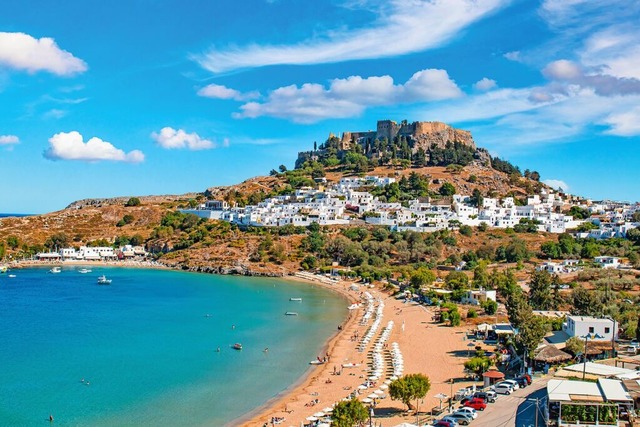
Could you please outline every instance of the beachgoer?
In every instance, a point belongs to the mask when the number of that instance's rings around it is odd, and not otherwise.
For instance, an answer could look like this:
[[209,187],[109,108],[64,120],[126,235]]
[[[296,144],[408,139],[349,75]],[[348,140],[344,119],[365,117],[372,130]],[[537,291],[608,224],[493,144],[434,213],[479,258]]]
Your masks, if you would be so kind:
[[267,346],[264,350],[265,353],[267,353],[269,349],[268,348]]
[[50,422],[53,422],[54,420],[53,416],[51,415],[53,414],[50,414],[49,419]]
[[220,352],[221,350],[221,348],[219,347],[217,347],[217,352]]

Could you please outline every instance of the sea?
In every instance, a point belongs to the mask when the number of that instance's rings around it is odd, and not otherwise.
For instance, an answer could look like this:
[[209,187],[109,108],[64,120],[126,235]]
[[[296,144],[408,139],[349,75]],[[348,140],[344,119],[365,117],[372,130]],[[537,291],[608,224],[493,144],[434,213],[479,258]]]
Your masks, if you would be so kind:
[[[235,425],[240,417],[258,408],[290,387],[311,368],[308,362],[321,355],[323,345],[347,316],[347,302],[340,296],[317,286],[276,279],[212,275],[163,270],[93,267],[91,273],[81,274],[78,267],[65,266],[59,274],[50,273],[48,268],[15,269],[0,275],[0,426],[35,426],[48,424],[50,414],[57,426],[212,426]],[[97,277],[104,274],[113,281],[110,286],[97,285]],[[234,343],[242,343],[242,350],[233,349]],[[302,298],[302,302],[290,301],[291,297]],[[297,316],[284,314],[288,311],[298,312]]]

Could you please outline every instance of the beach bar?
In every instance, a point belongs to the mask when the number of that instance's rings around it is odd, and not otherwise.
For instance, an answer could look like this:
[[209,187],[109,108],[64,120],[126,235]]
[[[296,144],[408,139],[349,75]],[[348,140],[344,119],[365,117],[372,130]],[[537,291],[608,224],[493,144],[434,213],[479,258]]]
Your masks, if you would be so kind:
[[619,413],[627,412],[628,408],[633,405],[633,401],[621,381],[612,379],[599,379],[595,382],[551,379],[547,385],[549,418],[557,427],[569,427],[589,425],[593,426],[618,427]]

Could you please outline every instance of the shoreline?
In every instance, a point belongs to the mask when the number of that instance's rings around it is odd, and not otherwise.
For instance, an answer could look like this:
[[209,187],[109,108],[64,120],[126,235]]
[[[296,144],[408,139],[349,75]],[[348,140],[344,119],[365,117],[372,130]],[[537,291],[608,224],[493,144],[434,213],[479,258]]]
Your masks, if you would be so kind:
[[[310,365],[299,379],[263,404],[246,414],[233,420],[226,425],[257,426],[263,426],[266,420],[270,419],[270,414],[276,411],[280,407],[287,408],[289,403],[298,395],[302,394],[313,385],[317,378],[329,371],[329,363],[325,363],[321,365]],[[340,295],[350,304],[360,302],[359,298],[347,289],[348,282],[337,282],[334,284],[330,284],[293,275],[281,277],[285,280],[310,285],[317,285]],[[343,338],[347,331],[353,327],[358,318],[354,313],[349,313],[347,317],[342,324],[342,329],[335,332],[329,337],[320,350],[320,354],[332,354],[337,345],[342,342]],[[359,313],[359,309],[354,311]]]

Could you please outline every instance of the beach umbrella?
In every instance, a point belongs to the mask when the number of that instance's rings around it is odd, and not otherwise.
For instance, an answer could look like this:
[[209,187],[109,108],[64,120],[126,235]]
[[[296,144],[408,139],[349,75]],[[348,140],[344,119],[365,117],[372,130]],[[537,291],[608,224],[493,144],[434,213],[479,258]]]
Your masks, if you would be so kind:
[[444,400],[448,398],[448,396],[446,394],[440,393],[434,396],[434,397],[438,399],[439,399],[440,403],[440,410],[442,407],[442,400]]
[[365,385],[360,385],[358,388],[358,389],[363,390],[369,388]]
[[379,377],[375,375],[368,377],[370,380],[375,380],[379,379]]
[[367,397],[371,399],[375,399],[380,397],[377,394],[373,393],[372,393],[367,396]]
[[321,411],[314,413],[313,416],[319,418],[321,418],[325,416],[325,413]]
[[372,401],[373,400],[369,398],[366,398],[362,399],[362,402],[365,403],[371,403]]
[[381,389],[379,389],[374,392],[374,393],[378,395],[384,395],[385,393],[386,392]]
[[312,416],[310,416],[305,419],[308,421],[317,421],[318,419],[319,418]]
[[392,381],[393,380],[388,379],[390,380],[385,380],[384,383],[386,385],[390,384]]
[[385,390],[388,389],[388,385],[386,384],[384,384],[380,386],[380,390],[381,389]]
[[331,407],[325,407],[327,408],[323,408],[323,412],[327,413],[331,413],[333,410],[333,408]]
[[325,422],[317,424],[317,427],[330,427],[330,424],[328,423]]
[[395,375],[389,378],[392,380],[393,382],[393,380],[397,380],[399,378]]

